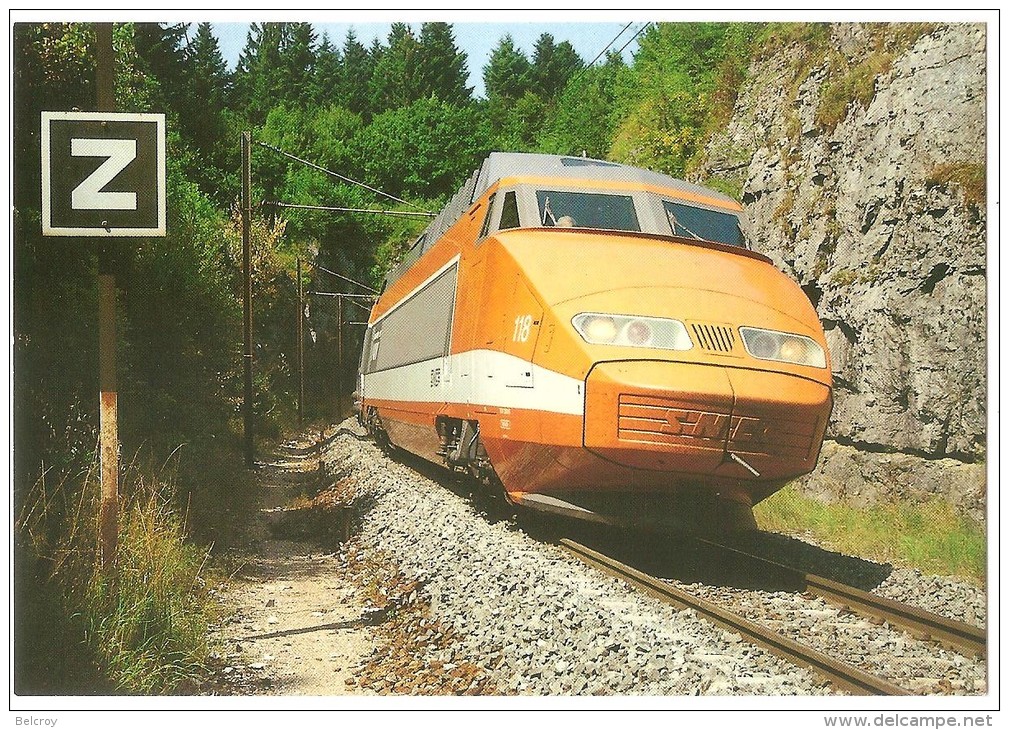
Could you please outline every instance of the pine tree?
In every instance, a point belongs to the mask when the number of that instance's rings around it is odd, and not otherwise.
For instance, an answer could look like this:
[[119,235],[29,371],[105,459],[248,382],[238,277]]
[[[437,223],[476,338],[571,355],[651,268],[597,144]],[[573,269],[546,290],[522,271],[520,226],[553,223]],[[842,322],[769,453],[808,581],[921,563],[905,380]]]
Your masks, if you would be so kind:
[[514,41],[510,34],[506,34],[492,53],[488,63],[482,71],[488,98],[492,100],[497,98],[514,100],[520,98],[530,87],[530,64],[526,56],[519,50],[515,48]]
[[352,28],[347,33],[343,48],[343,62],[340,87],[344,96],[341,102],[343,106],[358,114],[367,115],[370,111],[368,92],[370,80],[374,69],[373,55],[358,41]]
[[241,76],[249,73],[259,50],[259,40],[262,32],[260,24],[254,22],[250,24],[247,34],[245,45],[238,58],[236,65],[235,74]]
[[189,24],[135,23],[134,28],[134,45],[138,58],[139,71],[152,77],[157,80],[160,94],[164,104],[173,109],[179,109],[180,105],[192,102],[187,93],[189,76],[185,47]]
[[218,41],[212,32],[210,22],[203,22],[198,25],[193,41],[190,43],[187,55],[187,63],[193,84],[194,98],[207,105],[216,113],[220,113],[225,107],[230,84],[228,71]]
[[315,104],[321,106],[341,103],[342,89],[343,62],[339,50],[331,44],[328,35],[324,34],[318,50],[314,70],[312,95]]
[[394,23],[388,37],[388,45],[384,50],[375,65],[370,84],[370,97],[373,110],[376,113],[405,106],[421,96],[418,75],[421,56],[421,47],[411,28],[406,23]]
[[251,125],[257,126],[263,123],[270,108],[283,98],[284,78],[284,68],[282,56],[287,24],[279,23],[251,23],[245,47],[240,55],[234,78],[233,108],[246,118]]
[[530,75],[534,92],[545,98],[552,98],[560,92],[575,73],[585,65],[568,40],[556,45],[550,33],[544,33],[539,38],[534,47],[533,62]]
[[195,36],[188,48],[187,60],[190,76],[190,97],[200,105],[201,113],[180,115],[180,122],[184,135],[189,139],[201,159],[202,164],[194,165],[190,173],[205,192],[224,204],[233,197],[234,190],[222,180],[237,168],[237,140],[230,134],[226,119],[230,85],[230,78],[218,41],[212,32],[210,23],[204,22],[198,25]]
[[282,77],[282,99],[305,107],[312,102],[313,94],[316,58],[316,35],[311,23],[285,23],[281,49]]
[[420,97],[434,96],[450,103],[460,104],[471,99],[473,88],[465,86],[469,76],[466,66],[467,56],[456,47],[451,24],[439,22],[431,22],[422,24],[420,39],[420,57],[418,71],[418,92]]

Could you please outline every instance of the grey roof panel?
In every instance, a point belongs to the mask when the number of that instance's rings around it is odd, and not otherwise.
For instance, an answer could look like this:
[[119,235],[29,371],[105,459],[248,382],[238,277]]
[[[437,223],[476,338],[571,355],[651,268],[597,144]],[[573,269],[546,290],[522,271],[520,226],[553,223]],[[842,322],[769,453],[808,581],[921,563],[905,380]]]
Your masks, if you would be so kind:
[[723,200],[734,208],[736,203],[732,198],[716,191],[660,173],[611,162],[588,158],[527,153],[492,152],[482,166],[476,188],[476,196],[480,195],[501,178],[520,176],[544,176],[605,181],[628,182],[651,185],[701,195],[718,200]]

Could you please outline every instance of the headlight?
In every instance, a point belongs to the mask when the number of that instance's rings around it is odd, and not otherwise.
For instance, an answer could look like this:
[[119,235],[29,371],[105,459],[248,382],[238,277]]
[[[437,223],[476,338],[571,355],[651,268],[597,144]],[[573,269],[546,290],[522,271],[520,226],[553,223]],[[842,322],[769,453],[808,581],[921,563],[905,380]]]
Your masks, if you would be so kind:
[[754,357],[760,359],[792,363],[822,368],[826,368],[826,360],[823,348],[813,340],[806,336],[750,327],[740,327],[739,331],[747,352]]
[[693,347],[683,322],[671,319],[595,313],[581,313],[572,318],[572,324],[583,339],[589,343],[677,350],[688,350]]

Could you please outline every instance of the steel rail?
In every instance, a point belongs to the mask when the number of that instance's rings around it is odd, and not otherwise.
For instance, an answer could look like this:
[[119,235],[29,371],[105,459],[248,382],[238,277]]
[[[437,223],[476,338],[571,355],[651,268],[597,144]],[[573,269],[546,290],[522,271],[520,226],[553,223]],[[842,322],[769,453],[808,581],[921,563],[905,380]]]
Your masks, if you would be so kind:
[[562,546],[585,563],[624,580],[652,595],[679,608],[693,610],[712,623],[741,635],[744,639],[777,655],[796,665],[816,672],[840,689],[859,695],[911,695],[909,691],[847,663],[837,660],[735,614],[712,602],[702,599],[569,539],[559,540]]
[[918,639],[931,640],[965,654],[982,658],[986,657],[986,630],[957,620],[951,619],[819,576],[806,573],[805,578],[807,591],[843,608],[884,621],[907,631]]
[[908,632],[917,639],[934,641],[946,647],[970,656],[984,658],[986,654],[986,630],[958,620],[952,619],[814,574],[727,545],[701,538],[695,538],[699,543],[731,554],[738,559],[753,561],[769,574],[780,574],[784,571],[791,571],[798,589],[811,593],[843,609],[885,622]]

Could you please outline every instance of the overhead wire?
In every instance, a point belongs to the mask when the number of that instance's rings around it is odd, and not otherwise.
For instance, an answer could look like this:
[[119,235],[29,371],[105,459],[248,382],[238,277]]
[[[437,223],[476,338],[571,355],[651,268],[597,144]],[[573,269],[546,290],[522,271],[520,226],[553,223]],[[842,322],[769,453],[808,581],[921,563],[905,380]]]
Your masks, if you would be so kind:
[[314,210],[334,212],[346,212],[367,213],[419,217],[435,217],[435,214],[424,211],[400,211],[385,209],[370,209],[313,205],[297,204],[287,203],[279,201],[268,201],[263,203],[266,205],[281,208],[308,210]]
[[653,24],[649,21],[644,24],[618,51],[618,53],[622,53],[624,49],[628,46],[639,36]]
[[399,203],[409,206],[428,215],[435,215],[414,204],[385,192],[369,185],[353,179],[287,152],[276,146],[257,140],[256,144],[283,156],[301,163],[309,167],[334,177],[342,181],[362,187],[370,191]]
[[366,312],[370,314],[371,308],[359,303],[359,302],[354,299],[348,299],[348,301]]
[[378,294],[378,291],[371,287],[365,284],[333,271],[316,263],[308,262],[313,267],[333,276],[351,283],[361,288],[365,289],[374,294]]
[[359,299],[367,299],[372,300],[376,298],[375,295],[367,294],[360,294],[337,292],[331,292],[310,290],[305,292],[307,295],[325,296],[338,298]]
[[592,67],[603,55],[630,26],[632,25],[633,21],[626,24],[621,30],[597,55],[586,67]]
[[[621,30],[597,55],[591,62],[578,71],[567,84],[572,85],[578,79],[602,57],[635,21],[630,21]],[[650,25],[649,21],[628,41],[621,48],[617,53],[622,53],[622,51]]]

